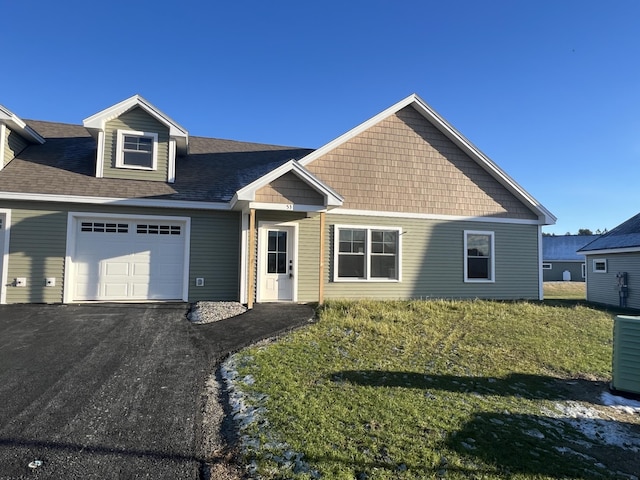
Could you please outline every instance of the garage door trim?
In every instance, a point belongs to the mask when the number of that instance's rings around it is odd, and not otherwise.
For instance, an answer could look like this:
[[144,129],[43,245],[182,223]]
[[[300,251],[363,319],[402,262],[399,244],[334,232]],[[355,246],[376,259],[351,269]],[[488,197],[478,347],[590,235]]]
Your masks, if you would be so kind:
[[[189,286],[190,232],[191,232],[190,218],[181,216],[146,215],[136,214],[125,214],[94,212],[68,212],[67,235],[65,262],[64,286],[63,299],[63,303],[75,303],[74,297],[74,283],[76,276],[76,272],[73,260],[77,245],[76,233],[80,219],[107,219],[129,221],[162,222],[180,222],[184,227],[184,246],[182,300],[188,302]],[[83,301],[76,301],[80,303]]]

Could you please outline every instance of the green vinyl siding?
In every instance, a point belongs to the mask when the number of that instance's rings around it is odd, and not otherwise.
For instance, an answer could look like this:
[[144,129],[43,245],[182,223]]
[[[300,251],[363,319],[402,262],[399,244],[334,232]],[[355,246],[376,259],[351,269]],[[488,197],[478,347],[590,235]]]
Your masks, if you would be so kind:
[[[587,282],[587,301],[614,306],[619,306],[620,302],[617,274],[623,272],[627,273],[628,288],[627,307],[634,309],[640,309],[640,252],[636,253],[624,253],[597,255],[588,255],[586,260]],[[606,260],[607,264],[607,273],[593,272],[593,260]]]
[[[384,217],[374,217],[327,214],[325,227],[324,298],[374,298],[389,299],[412,298],[482,298],[505,299],[539,299],[539,280],[538,225],[466,221],[445,221]],[[402,276],[401,281],[333,281],[335,225],[346,225],[376,227],[401,228],[401,248]],[[257,212],[257,221],[296,222],[298,226],[298,300],[305,302],[317,301],[319,289],[319,214],[306,218],[299,214],[280,212]],[[495,245],[495,282],[485,283],[464,282],[464,230],[493,232]]]
[[[166,182],[168,178],[169,154],[169,129],[139,107],[121,115],[117,118],[106,123],[105,130],[105,140],[103,174],[104,178],[113,178],[139,180],[160,181]],[[118,130],[138,131],[158,134],[157,171],[122,168],[116,168]]]
[[[327,219],[326,243],[327,247],[326,255],[325,298],[450,298],[537,299],[539,295],[538,227],[534,225],[482,222],[454,221],[337,215],[328,214]],[[335,225],[356,225],[380,227],[401,227],[402,275],[401,281],[333,281],[334,257],[334,239]],[[495,244],[495,282],[485,283],[464,282],[464,230],[493,232]]]
[[7,165],[13,158],[26,148],[28,144],[27,141],[7,127],[5,129],[5,138],[2,139],[5,147],[4,150],[3,166]]
[[[192,212],[191,251],[189,290],[189,298],[190,302],[201,301],[237,301],[239,297],[240,233],[240,222],[241,218],[239,212]],[[205,287],[195,287],[196,278],[205,278]]]
[[[62,301],[62,295],[65,251],[66,247],[66,231],[67,217],[65,213],[48,210],[14,209],[11,216],[8,271],[7,303],[57,303]],[[14,278],[26,277],[26,287],[16,287],[12,286]],[[45,287],[45,279],[49,277],[56,278],[56,287]],[[2,208],[8,208],[3,203]]]
[[[58,210],[52,209],[52,204],[37,202],[0,202],[0,208],[11,209],[10,242],[8,269],[9,284],[17,277],[26,277],[27,287],[7,286],[7,303],[56,303],[62,301],[64,284],[64,262],[66,247],[68,212],[79,212],[113,214],[115,218],[120,215],[149,215],[187,217],[191,219],[189,278],[189,301],[212,300],[234,301],[239,297],[239,260],[240,214],[235,212],[215,212],[200,210],[119,207],[102,205],[53,204]],[[56,287],[44,287],[46,277],[56,277]],[[205,287],[195,287],[195,278],[205,278]]]

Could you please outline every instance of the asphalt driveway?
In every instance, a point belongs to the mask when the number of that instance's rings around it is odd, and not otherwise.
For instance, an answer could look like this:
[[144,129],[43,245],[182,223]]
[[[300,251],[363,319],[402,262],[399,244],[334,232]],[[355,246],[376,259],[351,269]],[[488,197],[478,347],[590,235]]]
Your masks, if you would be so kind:
[[[210,371],[205,352],[194,347],[194,329],[185,318],[187,305],[70,306],[16,305],[0,306],[0,478],[186,478],[198,478],[202,452],[198,452],[197,429],[202,380]],[[29,463],[40,460],[41,466],[30,468]]]
[[309,321],[313,311],[307,306],[259,306],[242,316],[206,325],[194,325],[185,319],[187,304],[100,305],[0,305],[0,479],[109,479],[113,478],[194,479],[206,477],[207,452],[203,452],[202,413],[206,380],[214,372],[216,363],[229,353],[255,341],[279,334]]

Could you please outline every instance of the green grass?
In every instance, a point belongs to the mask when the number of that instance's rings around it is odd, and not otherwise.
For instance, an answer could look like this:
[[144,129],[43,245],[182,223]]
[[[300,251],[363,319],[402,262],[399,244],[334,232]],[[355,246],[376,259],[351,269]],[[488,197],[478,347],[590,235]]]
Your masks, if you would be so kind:
[[566,424],[550,421],[548,414],[556,402],[567,400],[562,389],[566,379],[581,381],[607,380],[610,376],[612,319],[604,312],[580,306],[568,308],[529,303],[505,303],[481,301],[410,301],[386,302],[362,301],[354,302],[331,302],[319,310],[319,322],[271,344],[250,348],[231,358],[238,371],[236,386],[248,396],[248,402],[255,410],[255,421],[242,429],[247,462],[254,462],[257,475],[267,479],[301,478],[354,479],[397,479],[448,478],[505,479],[602,478],[609,472],[583,457],[562,455],[556,448],[571,440],[580,444],[581,434]]
[[586,282],[544,282],[544,299],[586,300]]

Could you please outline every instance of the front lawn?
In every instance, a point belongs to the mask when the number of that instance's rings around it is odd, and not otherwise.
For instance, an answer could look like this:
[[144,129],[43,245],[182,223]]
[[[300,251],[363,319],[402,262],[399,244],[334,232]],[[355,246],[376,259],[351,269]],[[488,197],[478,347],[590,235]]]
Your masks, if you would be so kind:
[[505,303],[482,301],[363,301],[355,302],[331,302],[319,310],[319,322],[278,341],[244,350],[224,363],[223,374],[229,381],[231,401],[241,433],[240,445],[251,478],[396,479],[451,478],[502,479],[627,478],[640,470],[637,454],[640,444],[637,417],[598,404],[610,378],[612,318],[604,312],[580,306],[568,308],[529,303]]

